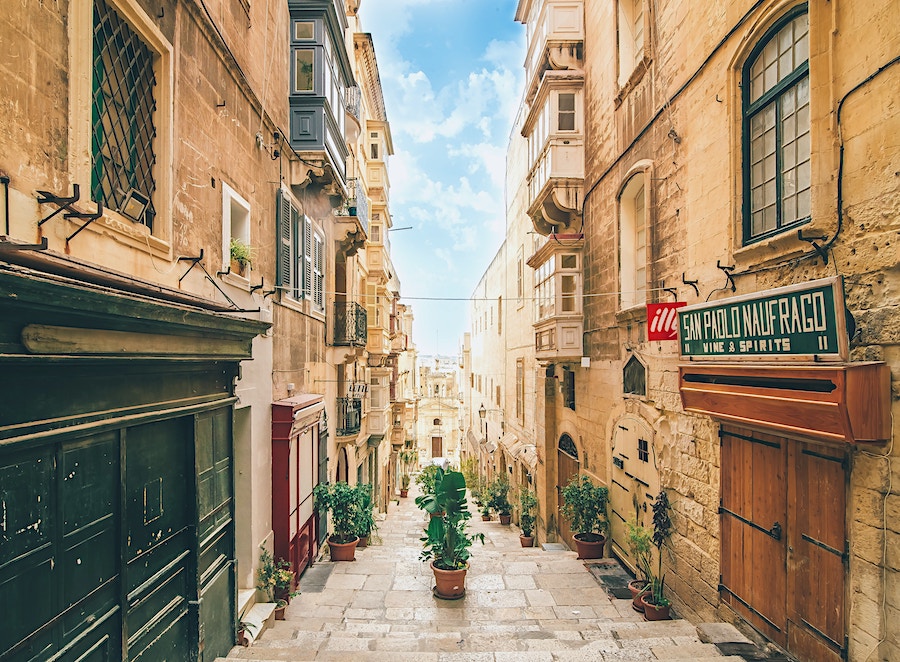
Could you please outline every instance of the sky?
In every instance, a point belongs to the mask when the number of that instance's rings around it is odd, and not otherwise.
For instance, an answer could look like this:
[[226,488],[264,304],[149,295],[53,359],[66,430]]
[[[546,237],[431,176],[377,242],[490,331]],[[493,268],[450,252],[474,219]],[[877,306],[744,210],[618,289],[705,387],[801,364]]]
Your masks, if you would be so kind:
[[361,0],[360,13],[362,29],[372,34],[395,153],[389,160],[390,208],[394,228],[413,227],[391,233],[391,256],[401,283],[402,302],[412,306],[415,320],[412,339],[420,354],[459,355],[463,334],[468,328],[468,299],[503,241],[505,230],[504,172],[508,139],[522,93],[524,75],[525,27],[514,20],[517,0]]

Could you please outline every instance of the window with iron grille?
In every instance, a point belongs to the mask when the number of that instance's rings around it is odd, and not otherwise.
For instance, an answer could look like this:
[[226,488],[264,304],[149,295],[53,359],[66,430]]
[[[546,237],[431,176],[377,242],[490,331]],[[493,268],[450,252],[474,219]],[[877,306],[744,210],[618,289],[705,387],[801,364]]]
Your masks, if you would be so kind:
[[638,457],[639,461],[644,462],[649,462],[649,445],[647,440],[642,439],[638,439]]
[[154,68],[155,53],[128,24],[103,0],[94,2],[93,27],[92,140],[91,195],[94,200],[113,210],[124,211],[127,201],[140,200],[144,211],[128,217],[151,228],[156,214],[153,199],[156,188],[154,173],[156,158],[155,148],[157,135],[154,119],[156,108],[155,90],[157,83]]

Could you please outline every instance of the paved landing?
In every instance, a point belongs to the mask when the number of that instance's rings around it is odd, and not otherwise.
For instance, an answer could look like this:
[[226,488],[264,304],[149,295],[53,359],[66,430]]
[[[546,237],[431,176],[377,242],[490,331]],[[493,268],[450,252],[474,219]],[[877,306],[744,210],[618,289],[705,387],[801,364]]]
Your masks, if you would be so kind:
[[250,648],[233,648],[228,659],[312,661],[461,662],[589,662],[663,660],[687,662],[710,660],[738,662],[742,657],[722,655],[714,644],[701,643],[696,626],[684,620],[649,623],[631,609],[630,599],[615,599],[609,581],[601,583],[599,575],[615,575],[612,565],[579,561],[574,552],[536,548],[522,549],[517,528],[472,518],[471,529],[485,533],[486,545],[474,544],[465,598],[448,602],[432,597],[433,575],[427,563],[418,560],[425,515],[415,507],[412,495],[391,506],[373,544],[356,552],[356,562],[319,561],[301,580],[301,593],[288,606],[285,621],[278,621]]

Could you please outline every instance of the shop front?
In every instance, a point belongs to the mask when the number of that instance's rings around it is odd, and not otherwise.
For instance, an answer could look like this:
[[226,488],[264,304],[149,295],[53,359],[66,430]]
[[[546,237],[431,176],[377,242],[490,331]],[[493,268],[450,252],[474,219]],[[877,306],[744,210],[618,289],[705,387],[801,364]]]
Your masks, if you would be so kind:
[[680,309],[679,314],[679,388],[684,411],[710,416],[720,422],[720,598],[722,603],[773,641],[803,659],[846,660],[848,630],[846,596],[851,541],[847,506],[855,447],[882,442],[890,438],[890,370],[883,362],[849,362],[849,337],[853,322],[844,306],[841,279],[831,278]]
[[231,423],[239,361],[251,358],[251,340],[268,325],[13,267],[0,268],[0,553],[0,657],[4,660],[117,660],[152,659],[209,660],[226,654],[235,641],[234,460]]

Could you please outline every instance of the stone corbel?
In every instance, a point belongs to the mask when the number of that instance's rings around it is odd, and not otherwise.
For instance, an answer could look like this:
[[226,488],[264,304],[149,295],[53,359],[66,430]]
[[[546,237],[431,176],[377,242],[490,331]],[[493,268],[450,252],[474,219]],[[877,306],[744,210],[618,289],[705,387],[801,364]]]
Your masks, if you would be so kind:
[[298,161],[291,161],[290,168],[290,185],[301,189],[306,187],[316,179],[321,179],[325,174],[325,168]]

